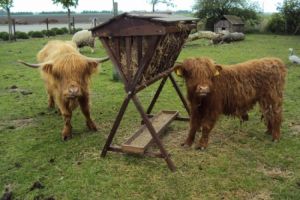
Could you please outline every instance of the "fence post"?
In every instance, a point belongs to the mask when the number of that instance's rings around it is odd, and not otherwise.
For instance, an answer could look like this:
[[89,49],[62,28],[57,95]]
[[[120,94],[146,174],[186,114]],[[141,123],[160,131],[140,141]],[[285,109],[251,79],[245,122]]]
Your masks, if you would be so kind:
[[13,31],[13,38],[15,42],[16,40],[16,32],[15,23],[15,19],[12,19]]
[[73,29],[73,34],[75,31],[75,17],[73,15],[72,19]]
[[49,20],[50,19],[46,18],[46,25],[47,33],[47,37],[49,37]]
[[[120,81],[120,77],[116,69],[116,67],[114,67],[113,70],[113,75],[112,79],[115,81]],[[113,13],[114,17],[118,15],[118,3],[113,1]]]

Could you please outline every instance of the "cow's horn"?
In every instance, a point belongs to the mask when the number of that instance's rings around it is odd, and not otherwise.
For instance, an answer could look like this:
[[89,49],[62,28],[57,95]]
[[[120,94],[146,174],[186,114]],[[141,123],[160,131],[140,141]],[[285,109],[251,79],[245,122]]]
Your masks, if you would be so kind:
[[90,61],[94,61],[98,63],[102,63],[108,61],[109,59],[109,57],[97,58],[92,58],[88,57],[89,62]]
[[29,67],[36,68],[38,68],[43,65],[39,64],[35,64],[27,63],[21,60],[18,60],[18,62],[25,65]]

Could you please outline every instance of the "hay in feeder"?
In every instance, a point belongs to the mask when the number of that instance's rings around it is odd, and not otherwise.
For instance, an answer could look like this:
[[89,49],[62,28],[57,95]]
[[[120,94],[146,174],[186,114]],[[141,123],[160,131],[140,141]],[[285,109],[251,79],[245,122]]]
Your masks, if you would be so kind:
[[[138,81],[138,86],[145,85],[145,83],[172,67],[179,54],[182,47],[189,33],[185,26],[179,23],[177,26],[183,30],[181,32],[169,33],[165,35],[161,36],[142,36],[142,50],[141,55],[142,59],[144,58],[148,50],[149,50],[150,42],[152,42],[153,37],[160,37],[158,44],[152,57],[149,65],[142,75],[142,79]],[[135,75],[138,70],[139,65],[138,56],[138,37],[131,36],[128,40],[128,36],[126,45],[126,37],[118,38],[118,44],[114,43],[117,41],[110,40],[109,43],[112,48],[118,48],[119,55],[117,55],[120,59],[120,69],[127,81],[130,82],[132,81]]]

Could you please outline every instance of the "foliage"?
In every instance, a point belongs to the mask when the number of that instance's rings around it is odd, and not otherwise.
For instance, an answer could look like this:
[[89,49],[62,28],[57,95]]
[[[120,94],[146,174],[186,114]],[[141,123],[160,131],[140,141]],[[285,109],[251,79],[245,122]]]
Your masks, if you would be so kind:
[[6,10],[9,8],[11,8],[13,5],[13,0],[0,0],[0,7],[1,7]]
[[9,34],[6,32],[0,32],[0,39],[5,41],[9,40]]
[[283,16],[286,21],[286,32],[290,34],[300,34],[300,0],[284,0],[283,5],[279,7],[278,8],[278,9]]
[[54,4],[62,4],[64,9],[65,8],[66,8],[68,12],[68,28],[70,34],[71,32],[71,19],[70,15],[71,11],[70,12],[70,7],[76,7],[78,4],[78,0],[52,0]]
[[43,35],[42,31],[32,31],[30,34],[31,37],[34,38],[43,38],[44,37],[44,33]]
[[173,7],[174,5],[172,0],[148,0],[146,1],[152,5],[152,12],[155,12],[155,6],[158,4],[167,4],[165,5]]
[[73,34],[84,29],[80,28],[75,28],[72,32]]
[[15,36],[17,39],[29,39],[29,37],[27,33],[25,32],[16,31]]
[[8,29],[9,35],[8,33],[9,39],[10,41],[12,37],[12,25],[11,16],[10,9],[13,5],[13,0],[0,0],[0,7],[4,8],[7,14],[8,24]]
[[[65,11],[43,11],[38,14],[44,15],[55,14],[66,14],[69,12]],[[73,11],[71,11],[71,13],[76,13]]]
[[94,10],[84,10],[80,13],[85,14],[92,14],[97,13],[106,14],[110,14],[113,12],[110,10],[104,10],[100,11]]
[[78,0],[52,0],[54,4],[62,4],[63,8],[69,9],[71,7],[76,7],[78,4]]
[[65,27],[64,27],[60,29],[64,34],[68,33],[68,29]]
[[268,22],[266,29],[268,31],[272,33],[274,33],[281,34],[285,32],[285,20],[283,16],[281,16],[283,15],[279,13],[275,13],[273,14],[272,14],[271,18]]
[[31,12],[12,12],[12,15],[18,16],[19,15],[32,15],[35,13]]
[[195,15],[199,18],[205,21],[206,21],[206,28],[209,30],[213,30],[214,24],[224,15],[235,15],[240,17],[245,21],[253,25],[258,23],[259,21],[259,17],[258,13],[259,9],[257,5],[255,4],[250,4],[248,0],[212,0],[214,1],[208,0],[197,0],[195,5],[193,9],[196,11]]
[[268,32],[276,33],[285,34],[283,33],[290,34],[300,34],[300,0],[284,0],[282,5],[278,6],[277,10],[280,12],[272,15],[268,23],[266,28]]

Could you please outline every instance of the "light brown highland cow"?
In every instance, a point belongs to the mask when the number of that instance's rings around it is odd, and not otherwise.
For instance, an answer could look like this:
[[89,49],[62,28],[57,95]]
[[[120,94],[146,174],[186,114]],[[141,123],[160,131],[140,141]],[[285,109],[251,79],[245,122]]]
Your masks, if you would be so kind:
[[244,120],[248,118],[247,112],[254,107],[255,104],[258,103],[267,126],[267,133],[271,134],[274,141],[279,140],[280,136],[280,128],[282,120],[282,112],[283,94],[286,72],[286,68],[284,64],[280,59],[274,58],[266,58],[255,60],[251,60],[247,62],[229,66],[222,66],[217,64],[212,60],[208,58],[191,58],[176,66],[175,71],[178,75],[182,75],[186,82],[187,92],[187,97],[190,104],[190,109],[191,113],[190,120],[190,128],[188,136],[182,145],[191,146],[194,140],[195,136],[197,130],[201,129],[203,135],[195,148],[205,149],[208,145],[209,134],[221,114],[239,117]]
[[64,127],[62,133],[63,141],[71,137],[71,132],[72,128],[71,123],[72,111],[79,105],[83,114],[86,119],[86,123],[88,128],[93,131],[97,131],[97,127],[90,117],[89,98],[89,83],[91,75],[97,71],[98,64],[104,61],[108,60],[108,58],[101,59],[89,58],[80,54],[76,49],[76,45],[71,42],[57,41],[49,41],[37,55],[37,60],[40,64],[31,64],[20,61],[21,63],[34,68],[40,68],[42,78],[44,79],[48,95],[48,108],[54,108],[55,104],[57,105],[64,119]]

